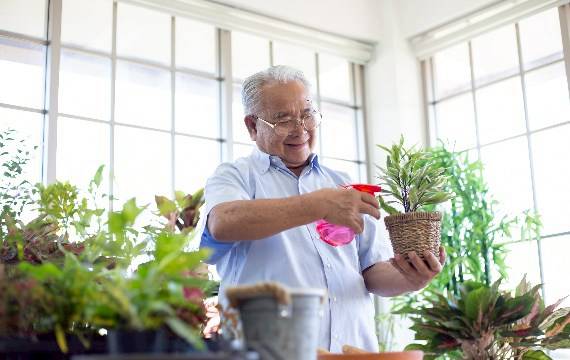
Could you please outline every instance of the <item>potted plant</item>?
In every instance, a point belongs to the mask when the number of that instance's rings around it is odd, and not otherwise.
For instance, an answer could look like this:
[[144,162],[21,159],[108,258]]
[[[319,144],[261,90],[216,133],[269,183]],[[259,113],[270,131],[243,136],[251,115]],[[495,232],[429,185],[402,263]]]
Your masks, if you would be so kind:
[[428,151],[412,147],[408,148],[404,146],[404,139],[402,135],[398,143],[389,148],[377,145],[387,153],[386,167],[379,167],[382,190],[378,198],[382,209],[390,215],[384,218],[395,253],[405,255],[414,250],[421,258],[426,250],[439,257],[441,213],[436,211],[426,211],[426,207],[444,202],[452,198],[452,194],[443,190],[448,179],[445,173],[445,168],[440,167],[438,162],[433,159]]
[[563,299],[549,306],[545,307],[540,294],[540,286],[531,287],[524,277],[514,292],[499,290],[500,280],[489,286],[479,282],[467,281],[461,285],[459,295],[451,295],[447,298],[442,296],[435,300],[427,307],[419,309],[407,309],[406,314],[412,314],[413,327],[416,340],[422,340],[426,344],[411,344],[406,349],[423,350],[426,354],[426,359],[432,359],[442,355],[470,360],[527,359],[551,359],[543,350],[547,349],[570,348],[570,308],[557,309]]
[[[63,357],[55,352],[82,353],[90,346],[101,344],[101,333],[146,332],[155,338],[165,335],[176,341],[152,350],[170,351],[174,343],[187,350],[187,341],[199,348],[202,344],[199,334],[203,313],[202,300],[210,292],[211,282],[196,275],[196,269],[206,254],[185,250],[191,239],[201,199],[200,192],[190,196],[177,192],[175,202],[185,216],[184,224],[193,225],[179,232],[157,217],[155,222],[142,226],[136,222],[144,207],[139,207],[134,199],[127,201],[120,210],[107,213],[96,205],[106,194],[99,194],[103,168],[99,168],[89,186],[90,199],[83,198],[77,188],[67,183],[57,182],[46,186],[38,185],[28,192],[18,192],[18,184],[22,187],[27,184],[18,179],[27,160],[24,151],[0,151],[3,170],[13,172],[14,176],[3,176],[0,187],[7,190],[1,198],[2,212],[0,220],[0,350],[5,353],[39,353],[55,358]],[[37,217],[29,223],[19,219],[24,207],[33,207]],[[0,133],[0,145],[16,140],[11,132]],[[194,216],[190,218],[189,211],[194,209]],[[51,333],[56,341],[48,340]]]
[[[175,350],[189,350],[185,343],[179,342],[178,338],[184,339],[195,348],[202,349],[203,345],[200,336],[200,329],[204,321],[203,299],[210,292],[211,284],[208,280],[194,275],[193,271],[197,268],[206,255],[203,251],[185,251],[193,233],[188,231],[176,232],[167,227],[147,229],[151,235],[143,242],[136,245],[141,251],[135,258],[144,255],[151,260],[142,263],[127,277],[124,273],[125,269],[118,268],[105,272],[99,280],[99,294],[101,298],[92,309],[91,318],[92,323],[109,330],[110,353],[135,352],[167,352]],[[129,236],[123,227],[131,225],[142,210],[133,201],[121,211],[111,214],[112,218],[118,219],[109,222],[116,224],[110,230],[116,238],[125,239]],[[145,251],[150,248],[150,253]]]

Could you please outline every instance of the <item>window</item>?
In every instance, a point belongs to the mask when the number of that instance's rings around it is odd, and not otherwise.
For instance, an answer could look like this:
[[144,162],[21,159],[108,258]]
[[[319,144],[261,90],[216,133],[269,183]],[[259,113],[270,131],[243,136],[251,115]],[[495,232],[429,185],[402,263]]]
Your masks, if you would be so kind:
[[[570,62],[568,54],[564,55],[558,9],[554,8],[512,24],[489,32],[435,54],[424,62],[427,74],[426,80],[432,138],[446,140],[458,151],[466,150],[482,160],[485,166],[485,176],[492,193],[500,203],[500,214],[516,215],[526,209],[535,209],[541,214],[544,226],[542,237],[538,242],[534,241],[509,245],[512,252],[508,260],[511,270],[512,283],[517,282],[525,272],[531,281],[544,283],[546,302],[551,303],[570,293],[570,284],[557,269],[563,266],[560,254],[570,251],[570,223],[565,215],[566,204],[570,201],[570,189],[567,185],[570,174],[570,162],[560,159],[570,152],[570,100],[565,62]],[[560,14],[566,14],[561,7]]]
[[[257,35],[222,29],[207,23],[137,5],[133,1],[93,0],[3,0],[0,7],[0,126],[14,128],[40,146],[34,155],[32,175],[36,181],[68,180],[84,188],[100,164],[105,164],[110,175],[104,182],[105,190],[121,201],[136,196],[141,203],[152,203],[154,194],[170,195],[175,190],[191,192],[202,186],[218,164],[250,153],[253,146],[244,124],[240,90],[244,78],[273,64],[286,64],[302,70],[313,84],[313,94],[325,117],[318,149],[324,163],[350,174],[355,181],[366,181],[362,102],[357,94],[361,67],[346,60],[287,43],[275,42]],[[330,141],[341,131],[346,134],[341,148]],[[46,28],[61,29],[59,38],[47,39]],[[56,14],[48,24],[48,6]]]

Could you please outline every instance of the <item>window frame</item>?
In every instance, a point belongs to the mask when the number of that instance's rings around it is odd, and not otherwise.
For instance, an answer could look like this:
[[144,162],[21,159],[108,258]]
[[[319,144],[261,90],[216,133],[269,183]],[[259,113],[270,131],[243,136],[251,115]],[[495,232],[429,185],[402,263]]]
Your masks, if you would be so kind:
[[[93,122],[109,126],[108,186],[110,195],[114,194],[113,174],[115,166],[115,126],[123,126],[171,134],[171,189],[175,191],[176,173],[176,136],[183,136],[216,141],[220,147],[220,162],[233,160],[233,145],[249,145],[234,140],[232,122],[233,87],[241,81],[232,77],[231,40],[231,30],[219,26],[213,18],[211,23],[206,20],[196,20],[214,26],[216,35],[216,73],[212,74],[176,66],[176,19],[180,17],[192,19],[175,9],[154,9],[162,12],[166,11],[171,20],[171,61],[169,65],[159,64],[146,60],[117,54],[117,17],[119,2],[140,6],[136,1],[116,0],[112,2],[112,35],[110,52],[89,49],[76,45],[61,43],[63,0],[46,0],[46,34],[44,39],[9,32],[0,30],[0,37],[9,37],[19,42],[31,42],[45,47],[45,82],[44,105],[42,109],[30,108],[0,103],[1,107],[44,114],[42,140],[42,183],[47,184],[55,182],[57,177],[57,156],[58,118],[63,117],[70,119]],[[119,122],[115,118],[116,86],[118,61],[125,61],[131,63],[169,71],[171,79],[171,130],[163,130]],[[59,111],[59,81],[62,53],[65,49],[84,55],[107,59],[111,60],[110,91],[110,111],[108,120],[63,113]],[[177,73],[187,74],[217,81],[219,86],[218,110],[220,126],[220,134],[216,138],[180,133],[175,130],[176,78]],[[370,180],[367,168],[367,150],[365,132],[363,73],[363,66],[348,59],[351,91],[351,102],[345,103],[330,99],[321,98],[319,84],[320,77],[318,64],[319,50],[311,49],[315,55],[316,85],[317,90],[316,103],[320,106],[324,102],[347,107],[353,111],[353,118],[357,141],[357,159],[331,159],[353,162],[358,168],[358,178],[352,180],[362,182]],[[270,65],[273,65],[273,39],[267,37]],[[113,209],[113,201],[109,200],[109,208]]]
[[[460,43],[467,42],[469,55],[470,77],[470,87],[436,99],[436,90],[433,54],[420,59],[424,105],[424,114],[427,127],[427,145],[435,145],[437,141],[438,128],[437,119],[437,103],[470,93],[473,100],[476,136],[476,145],[466,151],[476,150],[478,159],[481,159],[481,148],[507,142],[511,140],[524,137],[527,142],[532,190],[532,210],[538,211],[536,191],[534,159],[532,136],[538,133],[565,126],[570,126],[570,120],[532,130],[529,124],[529,117],[527,105],[527,91],[526,78],[527,74],[555,64],[564,63],[568,88],[570,95],[570,4],[557,6],[560,23],[560,29],[562,36],[562,57],[550,58],[546,61],[526,67],[522,60],[522,50],[519,26],[519,19],[514,22],[516,37],[518,68],[516,73],[502,76],[480,85],[476,85],[476,81],[473,69],[473,55],[471,39],[462,39]],[[480,139],[477,108],[476,90],[516,77],[520,77],[524,109],[525,133],[481,144]],[[567,230],[550,234],[542,234],[537,240],[537,252],[541,283],[545,284],[544,265],[541,243],[549,238],[557,238],[570,235],[570,225]],[[541,11],[527,15],[531,16],[550,9],[541,9]],[[548,286],[542,288],[543,296],[548,290]],[[453,42],[450,46],[457,44]],[[487,29],[491,31],[495,29]]]

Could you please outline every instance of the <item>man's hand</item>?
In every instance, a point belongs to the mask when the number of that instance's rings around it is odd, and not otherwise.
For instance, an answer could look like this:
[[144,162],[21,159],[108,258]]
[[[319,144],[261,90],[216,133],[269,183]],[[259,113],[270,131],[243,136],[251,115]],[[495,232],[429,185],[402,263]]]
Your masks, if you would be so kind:
[[365,225],[361,214],[367,214],[380,219],[379,204],[375,197],[369,194],[352,189],[322,189],[311,194],[315,196],[323,214],[322,218],[330,223],[346,226],[358,233],[362,233]]
[[435,276],[441,272],[446,259],[445,249],[440,245],[440,255],[438,260],[431,252],[427,251],[424,254],[425,261],[420,258],[415,252],[408,253],[409,261],[403,255],[397,254],[394,258],[390,260],[391,264],[397,269],[412,286],[417,290],[424,288]]

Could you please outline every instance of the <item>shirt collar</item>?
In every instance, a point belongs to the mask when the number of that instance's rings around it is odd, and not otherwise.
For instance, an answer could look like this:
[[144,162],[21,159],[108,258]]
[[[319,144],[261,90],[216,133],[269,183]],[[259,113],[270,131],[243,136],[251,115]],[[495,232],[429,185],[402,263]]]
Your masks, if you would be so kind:
[[[272,165],[285,169],[286,167],[282,160],[278,156],[270,155],[264,152],[255,146],[251,156],[253,161],[254,165],[261,174],[266,173]],[[312,153],[309,158],[309,165],[311,168],[322,172],[319,161],[318,154]]]

